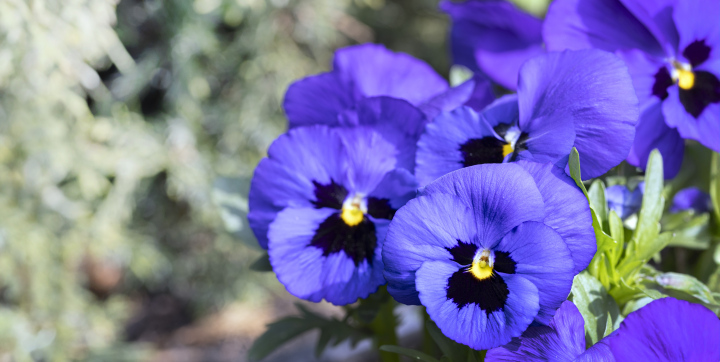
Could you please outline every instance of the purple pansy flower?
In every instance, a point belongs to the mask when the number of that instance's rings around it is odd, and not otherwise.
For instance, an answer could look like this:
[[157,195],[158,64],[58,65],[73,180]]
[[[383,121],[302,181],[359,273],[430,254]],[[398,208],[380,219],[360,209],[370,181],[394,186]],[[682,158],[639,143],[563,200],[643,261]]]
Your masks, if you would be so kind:
[[271,264],[278,278],[292,295],[315,302],[324,299],[338,305],[348,304],[365,297],[385,283],[381,253],[387,227],[396,210],[415,195],[417,186],[414,176],[402,164],[401,150],[373,127],[364,125],[353,127],[330,127],[323,125],[294,128],[278,138],[271,146],[265,159],[257,166],[251,185],[249,197],[250,207],[248,218],[261,246],[268,249]]
[[653,301],[636,311],[629,314],[622,323],[619,329],[599,342],[609,346],[616,360],[620,362],[655,361],[720,361],[720,321],[714,313],[701,305],[668,297]]
[[581,361],[612,362],[614,358],[608,346],[599,342],[586,350],[586,343],[583,318],[576,306],[571,301],[565,301],[556,312],[551,322],[546,326],[531,326],[519,337],[513,338],[511,342],[503,346],[491,349],[487,353],[485,361],[490,362],[502,361],[509,362],[566,362]]
[[425,187],[417,198],[410,201],[398,211],[390,225],[383,249],[384,274],[388,282],[388,291],[397,301],[408,304],[422,304],[443,333],[454,340],[476,349],[488,349],[507,343],[514,337],[518,337],[533,321],[546,324],[570,292],[573,277],[588,265],[597,249],[587,200],[564,170],[549,164],[520,161],[512,164],[491,164],[474,166],[451,172]]
[[677,192],[674,197],[672,205],[670,209],[671,212],[679,212],[688,210],[692,210],[698,213],[709,212],[712,208],[712,201],[709,194],[695,187],[689,187]]
[[452,18],[451,40],[452,54],[454,63],[462,65],[477,73],[483,74],[504,87],[513,90],[517,89],[518,71],[525,61],[543,52],[541,30],[543,21],[517,9],[513,4],[503,0],[494,0],[486,1],[470,0],[460,3],[447,1],[440,2],[440,8]]
[[683,138],[696,140],[714,151],[720,151],[720,45],[720,2],[713,0],[672,1],[666,0],[557,0],[551,4],[543,27],[543,37],[549,50],[596,48],[616,52],[628,65],[641,106],[641,114],[632,151],[628,157],[628,162],[639,167],[645,167],[650,151],[656,148],[662,152],[666,179],[675,176],[679,170],[684,150]]
[[492,94],[491,86],[488,81],[477,78],[469,81],[460,89],[451,89],[446,81],[426,63],[407,54],[393,52],[378,44],[364,44],[336,50],[332,71],[307,77],[290,84],[284,99],[284,107],[289,123],[289,128],[314,124],[339,125],[342,118],[351,117],[363,100],[370,97],[385,96],[404,100],[416,106],[430,109],[451,109],[469,102],[490,103]]
[[572,148],[577,147],[581,159],[583,179],[600,176],[626,158],[632,144],[638,115],[637,101],[627,69],[620,59],[612,54],[598,50],[584,50],[547,53],[527,61],[520,70],[518,94],[501,97],[479,113],[469,107],[463,107],[441,114],[428,124],[418,143],[416,174],[420,183],[424,185],[449,172],[464,167],[486,163],[496,163],[524,160],[553,163],[564,168]]
[[548,326],[530,326],[520,338],[515,338],[508,344],[488,351],[486,358],[487,362],[504,361],[560,362],[583,361],[626,361],[630,362],[647,361],[720,361],[720,321],[713,312],[701,305],[669,297],[653,301],[627,316],[616,331],[585,351],[584,321],[578,309],[569,301],[564,302]]
[[639,212],[642,205],[642,200],[644,192],[644,182],[640,182],[631,192],[625,185],[614,185],[607,188],[605,192],[606,201],[609,209],[615,211],[618,216],[623,220],[636,213]]

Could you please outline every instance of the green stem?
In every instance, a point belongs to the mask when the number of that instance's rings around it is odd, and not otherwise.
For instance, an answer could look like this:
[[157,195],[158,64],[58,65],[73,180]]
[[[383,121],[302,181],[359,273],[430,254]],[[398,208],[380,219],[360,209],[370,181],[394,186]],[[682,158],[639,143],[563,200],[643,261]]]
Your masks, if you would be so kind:
[[[396,326],[397,320],[394,314],[394,310],[396,303],[393,298],[389,298],[381,307],[377,315],[371,324],[371,327],[374,333],[374,342],[377,348],[384,345],[397,345]],[[380,351],[380,360],[383,362],[400,362],[399,354],[382,351]]]

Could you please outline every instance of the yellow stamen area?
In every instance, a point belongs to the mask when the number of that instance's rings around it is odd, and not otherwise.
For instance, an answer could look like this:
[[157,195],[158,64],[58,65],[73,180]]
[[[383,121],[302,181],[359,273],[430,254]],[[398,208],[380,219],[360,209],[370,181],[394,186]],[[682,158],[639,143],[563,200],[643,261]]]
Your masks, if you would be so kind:
[[687,90],[691,89],[694,85],[695,77],[694,73],[690,70],[683,69],[681,68],[676,69],[677,72],[678,86],[683,89]]
[[470,271],[478,280],[482,280],[490,277],[493,272],[493,268],[487,264],[487,262],[483,260],[473,262],[471,266]]
[[513,152],[514,150],[511,144],[509,143],[503,145],[503,157],[505,157]]
[[346,224],[350,226],[355,226],[362,222],[364,215],[362,211],[358,206],[353,205],[348,207],[343,207],[341,214],[341,217]]

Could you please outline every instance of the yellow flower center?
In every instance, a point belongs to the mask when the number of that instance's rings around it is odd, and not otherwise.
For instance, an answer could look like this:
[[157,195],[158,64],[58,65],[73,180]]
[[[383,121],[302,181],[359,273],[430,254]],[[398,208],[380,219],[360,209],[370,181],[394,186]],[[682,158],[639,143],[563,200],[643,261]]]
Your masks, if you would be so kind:
[[358,225],[362,221],[364,217],[364,213],[360,209],[359,207],[343,207],[341,214],[341,218],[344,220],[347,225],[352,226]]
[[503,145],[503,157],[505,157],[513,152],[514,150],[511,144],[509,143],[505,143],[507,144]]
[[691,70],[681,69],[677,69],[678,86],[683,89],[687,90],[691,89],[694,85],[695,79],[695,75]]
[[477,254],[473,260],[473,262],[469,270],[473,275],[476,279],[481,280],[486,279],[492,276],[493,272],[493,261],[494,257],[489,250],[485,249],[480,253]]
[[367,210],[364,200],[363,195],[356,195],[350,199],[345,200],[343,204],[341,213],[341,217],[345,223],[349,226],[355,226],[359,224],[363,221],[364,215]]

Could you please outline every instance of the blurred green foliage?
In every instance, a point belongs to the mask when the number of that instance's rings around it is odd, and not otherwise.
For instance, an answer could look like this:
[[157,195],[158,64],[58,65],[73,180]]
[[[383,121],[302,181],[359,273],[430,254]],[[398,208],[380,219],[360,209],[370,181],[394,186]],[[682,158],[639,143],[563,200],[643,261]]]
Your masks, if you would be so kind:
[[248,207],[245,197],[226,197],[246,187],[254,167],[274,138],[286,129],[281,103],[287,84],[303,76],[328,69],[334,49],[357,42],[376,41],[423,58],[445,75],[449,64],[445,47],[447,22],[432,0],[167,0],[66,0],[0,0],[0,360],[65,360],[100,359],[109,352],[117,359],[141,358],[125,342],[143,339],[143,318],[132,318],[147,300],[161,294],[180,301],[180,313],[189,321],[237,300],[260,305],[270,297],[264,290],[281,288],[272,276],[249,272],[247,267],[259,254],[241,216]]

